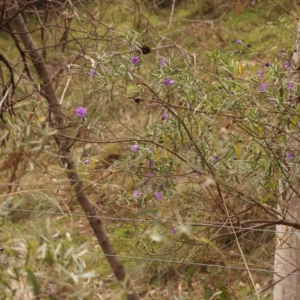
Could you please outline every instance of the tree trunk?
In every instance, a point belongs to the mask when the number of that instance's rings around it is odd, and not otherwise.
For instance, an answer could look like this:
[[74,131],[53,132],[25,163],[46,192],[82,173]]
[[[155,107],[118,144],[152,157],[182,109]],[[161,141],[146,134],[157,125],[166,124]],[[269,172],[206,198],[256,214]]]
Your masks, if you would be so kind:
[[[296,300],[300,299],[300,275],[296,275],[300,273],[300,231],[284,225],[276,225],[277,235],[277,245],[275,253],[274,270],[276,272],[274,276],[274,281],[278,283],[274,287],[274,300]],[[289,201],[289,208],[287,214],[287,220],[295,221],[295,220],[300,220],[300,198],[297,196],[293,196]]]
[[[95,235],[118,281],[122,282],[126,280],[127,294],[127,299],[132,300],[140,300],[139,296],[131,285],[129,280],[126,276],[125,268],[120,259],[117,255],[105,230],[101,219],[98,215],[95,207],[91,202],[83,189],[84,187],[83,183],[76,171],[72,157],[72,156],[69,150],[69,141],[66,139],[58,135],[55,139],[59,149],[59,157],[69,179],[70,183],[73,187],[76,196],[89,221]],[[35,43],[27,27],[21,14],[19,12],[19,7],[16,0],[13,0],[10,15],[15,17],[12,18],[11,23],[19,36],[35,68],[41,82],[43,82],[42,89],[43,94],[46,98],[49,106],[49,110],[54,118],[54,127],[58,130],[59,134],[64,134],[65,130],[64,128],[66,123],[61,105],[60,105],[45,64],[43,58],[39,52]]]

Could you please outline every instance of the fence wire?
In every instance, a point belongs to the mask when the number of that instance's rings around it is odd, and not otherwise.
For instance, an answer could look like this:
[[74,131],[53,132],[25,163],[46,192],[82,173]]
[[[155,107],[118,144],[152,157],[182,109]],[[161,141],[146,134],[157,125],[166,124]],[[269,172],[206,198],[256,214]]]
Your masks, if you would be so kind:
[[[83,214],[73,214],[58,212],[54,212],[35,210],[24,209],[10,208],[0,208],[0,212],[3,211],[12,211],[27,212],[39,214],[58,215],[62,215],[68,217],[85,217],[89,218],[98,217],[105,220],[134,222],[138,222],[142,223],[145,222],[154,222],[158,219],[144,220],[140,220],[131,218],[109,217],[103,216],[90,216]],[[279,231],[268,229],[262,229],[247,227],[243,227],[224,225],[212,224],[208,223],[196,222],[188,222],[187,220],[186,224],[190,226],[197,226],[223,228],[240,230],[247,231],[255,231],[272,233],[276,234],[280,233],[287,234],[300,234],[300,233],[295,231],[289,232],[283,231]],[[159,219],[159,221],[161,222],[182,225],[181,223],[176,222],[166,219]]]
[[[200,263],[189,261],[185,261],[155,258],[132,256],[116,255],[106,254],[98,252],[91,252],[87,251],[85,254],[97,255],[102,256],[118,256],[119,258],[137,260],[157,262],[177,264],[180,265],[190,265],[206,267],[222,268],[226,269],[243,270],[248,270],[258,272],[273,273],[287,275],[300,275],[300,273],[292,272],[277,272],[273,270],[266,269],[252,268],[248,268],[237,266],[228,265],[212,264]],[[12,211],[27,212],[39,214],[60,215],[71,217],[96,217],[94,216],[89,216],[82,214],[73,214],[58,212],[53,212],[38,210],[21,209],[13,208],[1,208],[0,211]],[[258,231],[275,233],[283,233],[287,234],[287,232],[283,232],[274,230],[258,229],[241,227],[231,226],[227,226],[212,224],[203,223],[199,222],[200,223],[187,223],[190,225],[208,227],[212,227],[234,229],[249,231]],[[140,220],[129,218],[105,217],[100,218],[104,219],[116,221],[149,222],[155,222],[155,220]],[[172,222],[169,220],[159,220],[165,222]],[[290,235],[297,232],[289,232]],[[174,222],[171,223],[174,224]]]

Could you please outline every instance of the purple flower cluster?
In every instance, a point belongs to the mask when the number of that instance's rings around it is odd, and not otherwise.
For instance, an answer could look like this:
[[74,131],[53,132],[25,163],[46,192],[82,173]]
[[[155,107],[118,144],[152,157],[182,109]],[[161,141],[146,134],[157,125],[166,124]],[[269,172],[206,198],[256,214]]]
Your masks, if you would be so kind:
[[87,112],[87,109],[84,107],[78,107],[76,111],[76,114],[80,117],[82,118],[86,116]]
[[153,174],[150,172],[149,171],[146,175],[146,176],[149,180],[152,176],[153,178]]
[[90,69],[90,76],[93,77],[97,76],[98,74],[96,70],[94,69]]
[[169,115],[167,114],[163,114],[162,117],[163,122],[164,121],[168,121],[169,119]]
[[260,78],[262,78],[264,73],[260,68],[257,73]]
[[292,63],[288,61],[286,61],[284,65],[285,68],[287,69],[291,69],[292,65]]
[[162,201],[163,199],[163,194],[160,192],[155,192],[154,194],[156,197],[158,201]]
[[139,146],[140,145],[136,144],[132,146],[132,151],[136,153],[140,152],[139,151]]
[[136,56],[132,58],[132,63],[134,64],[138,64],[139,62],[139,58],[140,57]]
[[166,67],[167,63],[167,60],[163,59],[162,59],[160,63],[160,65],[162,68]]
[[133,197],[137,199],[138,199],[142,196],[142,192],[139,190],[135,190],[133,194]]
[[288,87],[287,89],[290,90],[292,90],[294,86],[294,83],[293,82],[289,82]]
[[[137,199],[139,199],[143,195],[141,191],[139,190],[135,190],[133,193],[133,197]],[[162,192],[155,192],[154,194],[158,201],[162,201],[163,200],[163,196]]]
[[262,83],[259,87],[259,91],[262,92],[266,92],[267,84],[268,83]]
[[167,77],[165,80],[164,84],[167,86],[170,85],[174,85],[175,83],[175,81]]

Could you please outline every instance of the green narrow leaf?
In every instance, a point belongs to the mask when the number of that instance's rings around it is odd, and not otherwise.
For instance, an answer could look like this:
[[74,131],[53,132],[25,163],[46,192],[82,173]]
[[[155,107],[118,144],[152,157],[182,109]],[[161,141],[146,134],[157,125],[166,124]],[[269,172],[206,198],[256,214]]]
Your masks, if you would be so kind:
[[281,98],[283,98],[284,94],[284,89],[281,87],[279,90]]
[[36,277],[33,271],[28,268],[26,268],[26,271],[28,275],[29,280],[33,288],[33,289],[35,296],[38,296],[40,292],[38,282]]
[[204,300],[209,300],[213,295],[213,290],[210,288],[206,288],[204,292]]
[[232,298],[228,288],[227,287],[223,287],[219,289],[223,292],[219,295],[220,300],[222,299],[223,300],[231,300]]
[[299,120],[299,116],[295,116],[292,121],[291,128],[291,130],[293,130],[297,128],[297,125]]
[[192,279],[192,278],[194,275],[196,269],[196,265],[190,265],[187,271],[188,278],[191,279]]

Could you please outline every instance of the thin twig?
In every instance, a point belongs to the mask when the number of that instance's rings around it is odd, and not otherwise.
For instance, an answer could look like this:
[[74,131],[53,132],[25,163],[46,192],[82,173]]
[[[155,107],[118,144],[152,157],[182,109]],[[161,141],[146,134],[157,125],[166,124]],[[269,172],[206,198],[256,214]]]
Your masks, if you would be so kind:
[[171,11],[168,25],[167,30],[169,30],[172,24],[172,21],[174,13],[176,0],[173,0],[172,7],[171,6]]

